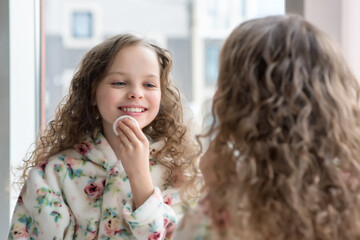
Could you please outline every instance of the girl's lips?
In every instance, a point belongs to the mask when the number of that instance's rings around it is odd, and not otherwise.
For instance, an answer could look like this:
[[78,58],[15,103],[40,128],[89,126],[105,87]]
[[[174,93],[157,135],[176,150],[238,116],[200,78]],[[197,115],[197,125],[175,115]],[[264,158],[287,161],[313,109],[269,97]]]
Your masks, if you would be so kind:
[[138,116],[142,116],[147,110],[146,107],[142,112],[138,112],[126,111],[122,108],[119,108],[119,110],[127,115],[134,117]]
[[144,112],[142,111],[147,110],[147,108],[142,106],[134,105],[130,105],[128,106],[122,106],[118,107],[120,110],[134,112]]

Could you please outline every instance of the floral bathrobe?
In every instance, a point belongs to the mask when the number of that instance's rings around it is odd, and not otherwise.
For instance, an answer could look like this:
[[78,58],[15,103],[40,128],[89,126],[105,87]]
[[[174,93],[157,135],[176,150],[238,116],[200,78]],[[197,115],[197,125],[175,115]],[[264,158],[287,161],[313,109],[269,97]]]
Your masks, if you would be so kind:
[[114,152],[103,135],[99,133],[95,139],[89,139],[80,144],[77,148],[62,152],[50,158],[48,162],[41,164],[37,168],[32,169],[19,197],[10,227],[9,239],[79,239],[147,239],[152,240],[170,238],[177,221],[176,215],[181,213],[182,206],[177,190],[167,184],[166,172],[163,166],[157,163],[153,154],[163,146],[163,142],[155,142],[150,145],[150,157],[149,164],[154,186],[154,193],[138,208],[134,212],[130,183],[121,164],[117,159]]

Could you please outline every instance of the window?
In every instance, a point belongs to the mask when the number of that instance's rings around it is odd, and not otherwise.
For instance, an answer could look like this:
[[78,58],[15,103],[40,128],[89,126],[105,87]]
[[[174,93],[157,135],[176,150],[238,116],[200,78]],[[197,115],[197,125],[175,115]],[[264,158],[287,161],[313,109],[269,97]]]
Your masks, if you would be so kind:
[[91,12],[83,11],[76,11],[72,13],[72,36],[75,38],[83,38],[88,39],[92,37],[93,37],[93,15]]

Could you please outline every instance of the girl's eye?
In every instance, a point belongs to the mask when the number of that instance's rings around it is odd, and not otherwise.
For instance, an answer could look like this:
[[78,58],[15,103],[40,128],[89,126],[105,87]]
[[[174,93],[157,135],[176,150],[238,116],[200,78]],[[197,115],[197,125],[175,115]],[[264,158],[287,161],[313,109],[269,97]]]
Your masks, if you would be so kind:
[[114,82],[110,84],[113,84],[111,85],[118,86],[123,86],[127,84],[124,82]]
[[144,85],[145,87],[152,88],[156,87],[154,84],[148,83]]

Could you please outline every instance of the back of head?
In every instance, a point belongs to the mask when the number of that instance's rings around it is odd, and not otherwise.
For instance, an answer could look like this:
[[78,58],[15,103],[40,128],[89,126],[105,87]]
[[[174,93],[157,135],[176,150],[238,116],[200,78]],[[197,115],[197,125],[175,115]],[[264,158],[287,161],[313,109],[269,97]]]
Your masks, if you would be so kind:
[[214,143],[218,159],[215,168],[221,183],[210,187],[210,191],[218,192],[218,205],[228,205],[231,209],[231,222],[233,226],[244,239],[359,239],[359,207],[356,201],[359,191],[360,130],[359,86],[347,65],[338,47],[323,33],[299,16],[273,16],[247,21],[238,26],[227,39],[221,53],[218,86],[213,108],[217,122],[213,126],[209,134],[215,134]]

